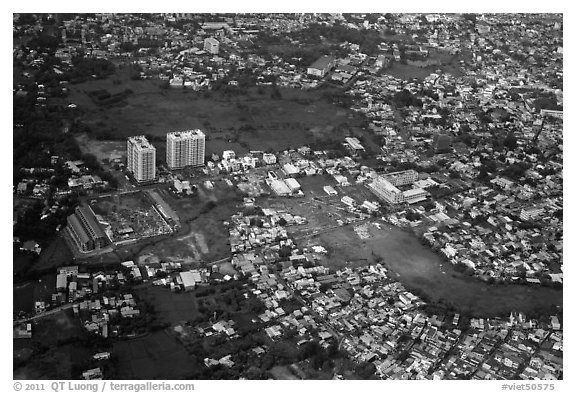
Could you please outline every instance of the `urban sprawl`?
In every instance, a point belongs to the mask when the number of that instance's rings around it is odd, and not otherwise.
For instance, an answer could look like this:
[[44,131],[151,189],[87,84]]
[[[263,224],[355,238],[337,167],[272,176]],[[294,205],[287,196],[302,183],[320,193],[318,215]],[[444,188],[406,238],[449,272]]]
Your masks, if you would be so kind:
[[[499,379],[563,379],[563,134],[563,51],[561,14],[182,14],[14,14],[14,379]],[[202,114],[183,107],[175,124],[170,110],[181,104],[204,105]],[[228,127],[228,113],[218,108],[232,108],[239,120]],[[137,100],[151,100],[150,107],[139,112]],[[330,125],[315,123],[329,112]]]

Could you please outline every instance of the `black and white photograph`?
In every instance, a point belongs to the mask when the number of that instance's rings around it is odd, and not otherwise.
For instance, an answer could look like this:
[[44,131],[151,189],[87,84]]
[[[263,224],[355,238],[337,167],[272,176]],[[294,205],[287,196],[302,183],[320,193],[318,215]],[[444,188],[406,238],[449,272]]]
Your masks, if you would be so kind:
[[[519,12],[436,12],[430,3],[422,11],[388,12],[386,3],[352,9],[316,12],[290,7],[290,12],[260,12],[229,6],[230,12],[195,11],[193,3],[158,6],[193,12],[79,12],[54,4],[55,12],[45,3],[39,12],[12,12],[13,323],[11,391],[216,391],[238,387],[200,381],[275,380],[274,385],[246,385],[257,391],[283,386],[292,389],[351,388],[335,380],[370,381],[370,389],[461,389],[563,391],[564,328],[563,297],[563,51],[564,13],[551,11]],[[296,385],[292,380],[323,381],[322,385]],[[138,11],[138,4],[122,7]]]

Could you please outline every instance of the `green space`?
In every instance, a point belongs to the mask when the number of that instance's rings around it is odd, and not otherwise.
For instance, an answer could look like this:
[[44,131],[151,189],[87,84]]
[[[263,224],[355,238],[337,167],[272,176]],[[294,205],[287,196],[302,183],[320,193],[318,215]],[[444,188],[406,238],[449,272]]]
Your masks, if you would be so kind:
[[[469,59],[471,55],[467,52],[459,53],[461,54],[452,55],[445,51],[439,50],[431,50],[428,57],[426,58],[430,63],[430,65],[422,67],[416,65],[406,64],[403,62],[392,62],[391,66],[383,71],[384,73],[403,80],[409,80],[413,78],[422,79],[438,70],[449,73],[456,77],[462,76],[464,74],[459,62],[461,60]],[[436,62],[439,64],[434,64]]]
[[91,356],[106,349],[108,345],[103,339],[87,333],[81,325],[79,320],[73,317],[70,309],[66,312],[62,311],[34,322],[32,339],[14,339],[14,366],[13,375],[14,379],[59,379],[63,380],[80,379],[82,371],[95,366]]
[[[332,103],[333,96],[342,92],[332,89],[306,91],[295,89],[279,89],[275,87],[253,87],[240,89],[229,86],[210,92],[197,92],[187,89],[163,89],[158,81],[132,81],[121,68],[114,77],[101,80],[92,80],[70,86],[70,101],[82,107],[83,113],[80,119],[84,127],[76,127],[81,132],[89,130],[89,142],[111,140],[124,140],[129,136],[145,134],[159,150],[157,156],[161,161],[165,142],[165,134],[170,131],[197,128],[204,130],[207,135],[206,154],[221,154],[222,150],[231,148],[240,153],[250,150],[281,150],[325,139],[342,138],[351,127],[362,123],[349,109],[344,109]],[[118,102],[110,105],[99,105],[88,96],[96,91],[104,91],[113,96],[126,90],[132,91]],[[90,147],[85,139],[80,139],[80,146],[98,156],[110,149],[116,154],[116,145],[109,144],[100,149]]]
[[32,313],[34,309],[34,283],[30,282],[13,287],[13,312],[16,316],[19,312]]
[[[209,374],[203,363],[204,357],[220,358],[228,354],[247,357],[249,348],[255,346],[254,335],[264,335],[254,331],[255,326],[251,321],[257,312],[262,312],[264,305],[254,297],[246,299],[241,290],[243,283],[236,281],[219,284],[212,284],[208,287],[201,287],[191,292],[174,293],[166,288],[143,286],[137,290],[138,297],[148,304],[153,310],[158,310],[156,316],[171,327],[131,340],[117,342],[114,346],[114,352],[118,354],[119,364],[119,378],[124,379],[201,379],[212,378],[217,379],[219,374],[231,372],[224,369]],[[235,340],[230,340],[220,335],[213,337],[200,337],[194,328],[204,323],[233,319],[237,322],[235,328],[242,338]],[[239,360],[233,374],[238,377],[238,367],[243,368],[248,366]],[[260,343],[267,342],[262,336]]]
[[117,354],[118,362],[117,378],[127,380],[152,379],[186,379],[196,370],[205,366],[196,357],[189,354],[183,346],[172,336],[166,331],[159,331],[140,338],[116,342],[112,351]]
[[46,303],[50,303],[52,294],[56,292],[56,276],[53,271],[48,274],[36,277],[35,280],[23,282],[13,286],[13,311],[15,315],[22,311],[33,314],[34,306],[34,301],[45,301]]
[[156,311],[158,320],[172,324],[193,320],[198,314],[195,298],[192,292],[175,293],[164,287],[150,286],[146,286],[138,290],[138,296],[147,303],[152,304]]
[[33,265],[31,271],[43,271],[61,266],[64,266],[73,263],[73,254],[67,244],[63,234],[61,234],[43,250],[38,259],[37,263]]
[[436,69],[435,67],[425,68],[412,65],[404,64],[397,62],[393,62],[389,68],[383,71],[384,73],[403,80],[409,80],[413,78],[419,79],[423,79],[432,73]]

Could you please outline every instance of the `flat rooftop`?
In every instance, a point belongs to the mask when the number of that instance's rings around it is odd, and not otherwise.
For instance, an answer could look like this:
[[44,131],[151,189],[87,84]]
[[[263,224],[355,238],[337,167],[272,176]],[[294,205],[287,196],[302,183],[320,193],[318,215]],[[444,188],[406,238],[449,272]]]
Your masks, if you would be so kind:
[[128,138],[128,141],[136,146],[137,148],[142,149],[151,149],[155,150],[155,147],[149,142],[145,136],[134,136]]
[[321,69],[320,70],[327,68],[330,63],[334,60],[332,57],[324,55],[317,60],[311,65],[310,64],[309,68]]
[[175,140],[193,138],[203,137],[206,135],[200,129],[196,129],[194,130],[177,131],[173,132],[167,133],[167,139],[171,139]]

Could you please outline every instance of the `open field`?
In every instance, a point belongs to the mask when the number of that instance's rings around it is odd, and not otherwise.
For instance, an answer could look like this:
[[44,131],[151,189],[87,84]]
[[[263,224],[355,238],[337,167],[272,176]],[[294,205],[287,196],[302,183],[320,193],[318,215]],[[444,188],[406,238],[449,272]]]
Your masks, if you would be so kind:
[[49,246],[42,251],[37,262],[31,267],[31,271],[35,271],[51,269],[73,263],[73,259],[74,255],[68,246],[64,238],[64,234],[62,232]]
[[204,290],[199,289],[186,293],[173,293],[166,288],[143,286],[136,290],[139,296],[157,311],[159,320],[169,323],[171,327],[162,331],[152,333],[140,338],[116,343],[113,351],[119,356],[119,379],[183,379],[202,372],[206,367],[199,362],[207,355],[217,359],[229,354],[238,352],[238,340],[223,340],[215,338],[198,340],[197,334],[192,332],[196,324],[186,325],[187,321],[195,321],[197,317],[204,321],[216,314],[221,318],[227,319],[229,317],[236,321],[235,329],[239,330],[253,327],[251,320],[255,315],[240,292],[241,284],[236,282],[226,284],[211,286]]
[[422,79],[439,69],[445,72],[450,73],[456,77],[464,75],[459,62],[459,61],[470,57],[470,53],[461,53],[457,55],[452,55],[445,51],[439,50],[431,50],[429,58],[431,60],[436,60],[440,62],[440,64],[434,65],[430,65],[426,67],[419,67],[414,65],[404,64],[394,61],[390,67],[383,72],[394,77],[406,80],[413,78]]
[[[69,343],[76,338],[82,337],[87,333],[80,325],[79,320],[73,318],[71,310],[59,312],[35,322],[33,339],[15,341],[14,359],[18,361],[14,369],[14,379],[67,379],[78,378],[79,371],[78,366],[87,363],[94,352],[84,346]],[[39,346],[49,348],[29,358],[32,349]]]
[[91,140],[87,134],[77,134],[75,138],[83,154],[93,154],[100,162],[107,160],[122,159],[126,157],[126,141],[103,141]]
[[93,352],[89,349],[78,345],[68,344],[51,349],[40,355],[34,355],[27,358],[27,355],[21,356],[27,352],[31,352],[27,347],[14,352],[15,363],[26,359],[25,364],[14,369],[12,377],[16,380],[52,380],[56,379],[63,380],[68,380],[81,378],[81,364],[89,364]]
[[18,286],[14,286],[13,291],[13,312],[17,313],[21,311],[28,313],[32,313],[34,309],[34,282],[29,282]]
[[49,302],[53,293],[55,292],[56,282],[56,277],[53,271],[43,276],[38,281],[38,279],[13,286],[13,312],[16,313],[23,311],[29,313],[33,313],[34,309],[34,300],[43,300]]
[[380,230],[372,222],[362,229],[368,229],[369,238],[362,240],[354,230],[352,225],[339,228],[309,240],[311,243],[324,245],[329,252],[326,263],[330,266],[352,265],[374,263],[381,258],[383,263],[393,272],[392,276],[417,293],[422,293],[434,301],[440,301],[453,306],[458,310],[484,316],[503,315],[513,310],[525,312],[554,305],[562,306],[562,291],[545,287],[510,285],[490,285],[456,272],[429,248],[421,244],[411,233],[384,223],[378,223]]
[[[158,81],[131,81],[120,69],[116,76],[103,80],[93,80],[71,86],[70,100],[80,106],[83,112],[82,121],[97,132],[104,132],[114,139],[122,139],[134,135],[147,134],[161,138],[153,142],[157,148],[163,149],[165,144],[164,137],[167,132],[193,128],[202,128],[207,134],[206,152],[221,154],[222,150],[231,148],[240,153],[250,150],[280,150],[308,143],[315,137],[342,137],[349,127],[361,123],[351,111],[333,105],[318,91],[305,91],[294,89],[281,89],[282,98],[270,99],[271,88],[249,88],[242,95],[228,96],[216,91],[207,93],[183,89],[160,89]],[[117,104],[109,106],[98,106],[87,94],[92,91],[105,90],[112,94],[121,92],[129,88],[133,93]],[[119,153],[114,144],[103,144],[99,147],[88,146],[85,140],[80,139],[83,150],[90,151],[98,157],[111,153],[115,155]],[[122,80],[119,85],[112,82],[118,78]],[[94,141],[99,146],[102,142]]]
[[13,253],[13,275],[15,279],[20,275],[25,273],[29,271],[30,267],[34,266],[35,258],[32,253],[28,252],[21,251],[14,246]]
[[274,366],[270,371],[270,373],[275,380],[298,380],[301,378],[299,378],[291,372],[288,366]]
[[145,248],[139,253],[138,263],[152,262],[152,255],[155,259],[187,263],[210,262],[230,256],[230,249],[227,230],[222,223],[229,218],[235,209],[228,205],[216,206],[216,207],[207,213],[201,214],[198,218],[188,225],[189,232],[183,235],[177,237],[164,240],[163,241]]
[[431,74],[438,66],[424,68],[406,64],[402,64],[398,62],[393,62],[389,69],[384,70],[384,73],[403,80],[408,80],[413,78],[422,79]]
[[159,331],[136,339],[116,342],[113,348],[113,352],[118,355],[119,365],[117,373],[119,379],[185,379],[192,374],[192,370],[204,366],[198,364],[193,356],[189,355],[185,348],[172,336],[165,331]]
[[196,302],[195,298],[192,292],[187,292],[175,293],[166,288],[152,286],[148,286],[137,290],[138,296],[148,303],[152,304],[158,315],[158,319],[171,324],[182,323],[194,319],[198,314]]

